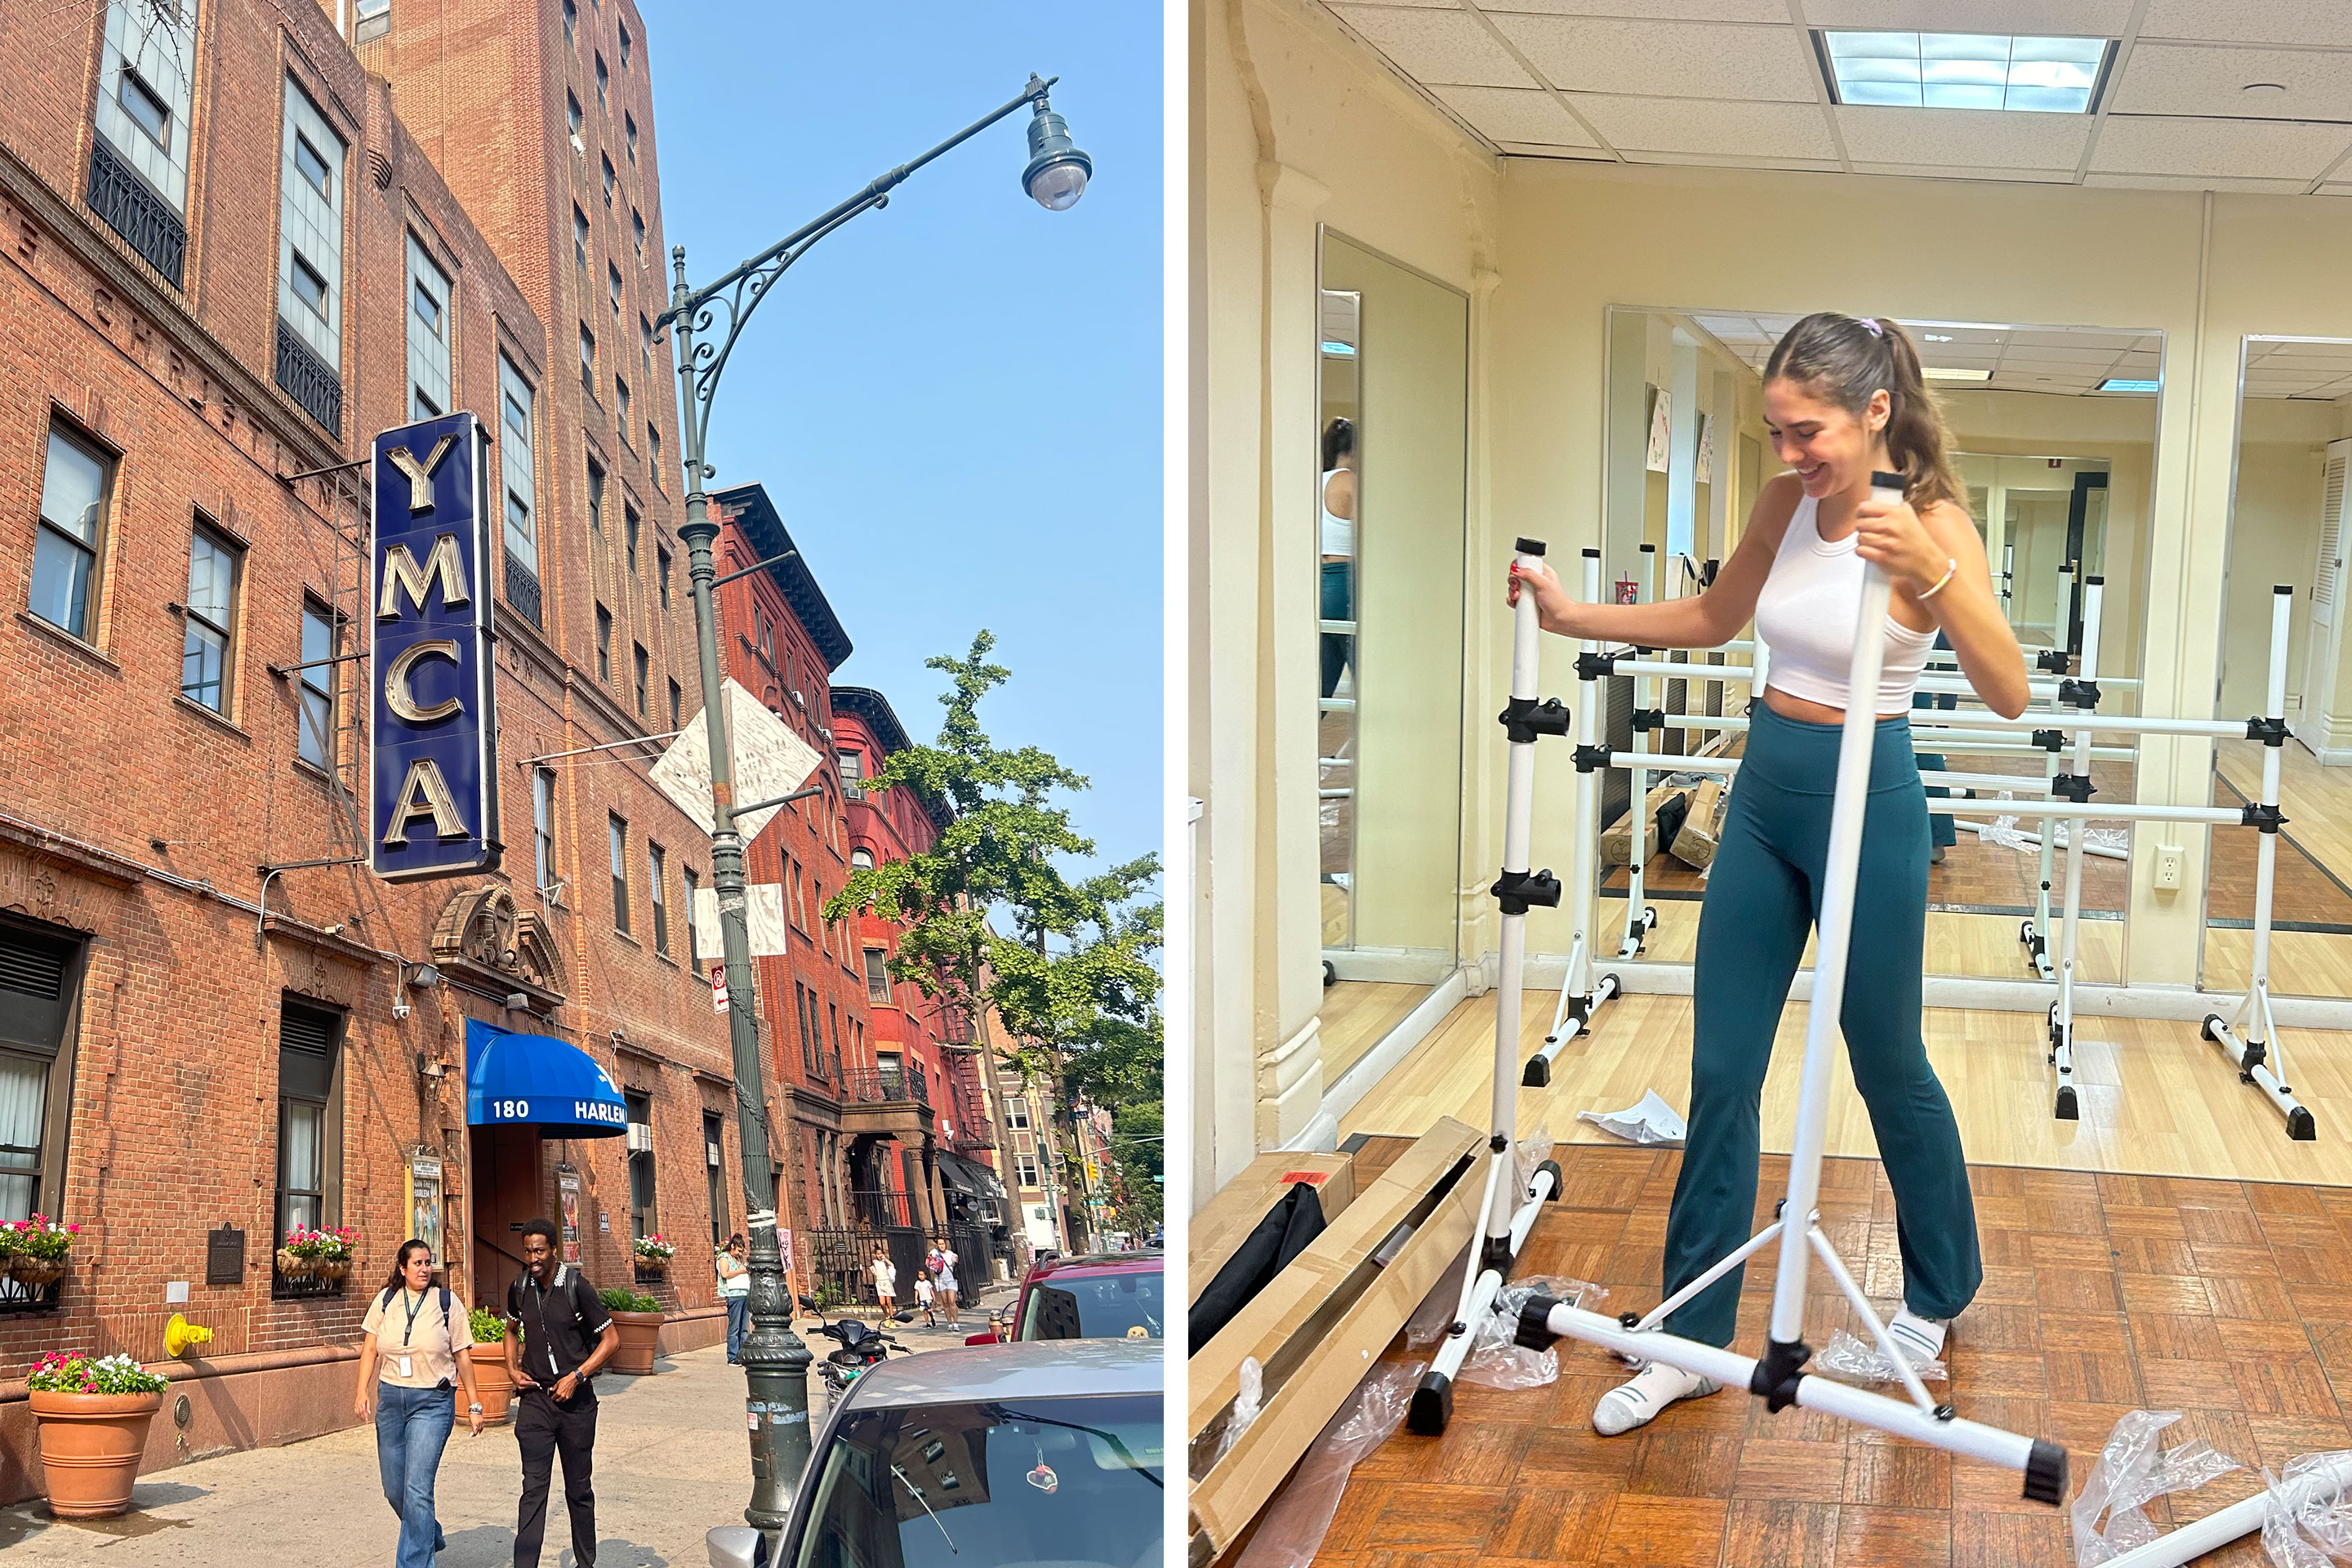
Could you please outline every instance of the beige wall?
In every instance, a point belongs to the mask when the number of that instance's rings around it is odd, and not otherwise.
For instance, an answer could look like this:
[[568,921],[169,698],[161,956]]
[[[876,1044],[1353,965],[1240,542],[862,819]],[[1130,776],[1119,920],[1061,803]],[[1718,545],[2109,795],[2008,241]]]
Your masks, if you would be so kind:
[[[2228,552],[2228,612],[2218,717],[2242,717],[2260,711],[2266,693],[2273,584],[2285,584],[2296,588],[2288,647],[2288,692],[2299,695],[2305,685],[2309,595],[2316,555],[2325,446],[2338,435],[2347,413],[2333,404],[2259,398],[2244,404]],[[2288,722],[2294,725],[2302,715],[2291,706]]]

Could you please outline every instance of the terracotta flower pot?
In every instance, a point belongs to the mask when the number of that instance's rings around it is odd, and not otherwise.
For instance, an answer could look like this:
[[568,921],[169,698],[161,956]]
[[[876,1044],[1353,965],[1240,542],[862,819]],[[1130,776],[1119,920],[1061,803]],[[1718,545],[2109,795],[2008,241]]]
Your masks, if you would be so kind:
[[151,1420],[162,1405],[163,1393],[111,1395],[34,1391],[27,1399],[39,1426],[39,1442],[50,1509],[59,1518],[94,1518],[120,1514],[129,1507]]
[[614,1310],[609,1315],[619,1329],[621,1344],[609,1363],[615,1372],[637,1375],[654,1373],[658,1332],[666,1321],[666,1314],[657,1311],[646,1313]]
[[[486,1422],[494,1424],[505,1421],[510,1414],[515,1387],[505,1361],[503,1341],[484,1345],[477,1344],[472,1359],[475,1379]],[[466,1419],[467,1399],[461,1381],[455,1393],[457,1417],[461,1425]]]

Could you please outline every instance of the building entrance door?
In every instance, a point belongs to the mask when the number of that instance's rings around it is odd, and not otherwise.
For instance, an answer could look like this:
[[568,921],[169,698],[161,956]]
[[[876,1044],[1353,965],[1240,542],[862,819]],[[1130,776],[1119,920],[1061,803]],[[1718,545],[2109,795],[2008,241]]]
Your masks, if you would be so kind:
[[543,1180],[541,1136],[536,1128],[525,1126],[471,1127],[470,1131],[472,1294],[474,1302],[503,1312],[506,1287],[523,1273],[521,1225],[532,1217],[554,1218],[552,1200]]

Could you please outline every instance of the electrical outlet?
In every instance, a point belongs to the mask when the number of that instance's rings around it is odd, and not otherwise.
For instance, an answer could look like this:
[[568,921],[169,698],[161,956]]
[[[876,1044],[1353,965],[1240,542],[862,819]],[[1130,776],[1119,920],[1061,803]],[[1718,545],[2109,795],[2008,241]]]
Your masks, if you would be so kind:
[[2158,845],[2156,849],[2154,863],[2154,887],[2159,890],[2177,890],[2182,886],[2185,851],[2179,846]]

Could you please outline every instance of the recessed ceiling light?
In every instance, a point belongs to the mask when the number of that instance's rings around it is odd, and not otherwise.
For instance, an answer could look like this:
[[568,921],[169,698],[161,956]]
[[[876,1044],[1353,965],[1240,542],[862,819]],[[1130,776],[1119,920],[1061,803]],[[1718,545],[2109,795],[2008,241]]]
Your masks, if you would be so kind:
[[2115,40],[2095,37],[1834,29],[1819,29],[1815,35],[1838,102],[1847,104],[2087,114]]
[[2242,91],[2251,93],[2273,91],[2283,92],[2286,90],[2285,84],[2267,81],[2259,81],[2243,84]]
[[2097,389],[2103,392],[2152,394],[2159,389],[2160,380],[2110,377],[2103,381]]
[[1931,381],[1979,383],[1989,381],[1992,374],[1991,370],[1952,367],[1928,366],[1923,367],[1922,374],[1925,379]]

